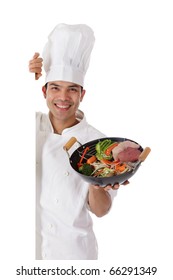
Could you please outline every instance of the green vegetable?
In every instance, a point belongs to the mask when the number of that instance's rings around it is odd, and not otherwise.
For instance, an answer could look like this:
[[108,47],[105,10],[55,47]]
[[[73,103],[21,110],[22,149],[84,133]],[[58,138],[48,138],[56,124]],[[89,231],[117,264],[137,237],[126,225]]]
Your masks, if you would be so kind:
[[80,172],[85,175],[88,176],[89,176],[93,173],[94,169],[94,167],[92,165],[85,163],[79,168],[79,172]]
[[112,141],[108,139],[105,139],[105,140],[98,142],[95,147],[96,151],[96,156],[98,160],[104,159],[108,159],[108,160],[112,159],[112,154],[108,155],[105,154],[106,149],[111,145],[112,145]]
[[114,175],[114,170],[113,170],[109,168],[105,167],[100,175],[102,177],[109,177]]

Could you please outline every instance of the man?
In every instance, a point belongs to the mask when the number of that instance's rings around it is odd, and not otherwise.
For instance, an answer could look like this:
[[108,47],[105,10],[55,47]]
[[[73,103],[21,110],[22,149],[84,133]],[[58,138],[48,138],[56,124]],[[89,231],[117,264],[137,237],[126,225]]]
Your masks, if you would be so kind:
[[[73,135],[82,144],[98,138],[105,137],[102,133],[87,123],[85,116],[78,108],[85,95],[85,90],[83,89],[84,77],[88,67],[90,56],[94,42],[94,37],[92,29],[85,25],[74,25],[58,24],[50,35],[43,53],[43,59],[36,53],[33,58],[29,63],[29,71],[35,73],[37,79],[41,76],[42,60],[44,64],[46,75],[45,84],[42,89],[49,111],[48,115],[37,112],[36,128],[37,128],[36,150],[37,154],[37,165],[36,206],[36,259],[58,259],[65,260],[69,259],[90,260],[98,258],[97,243],[92,226],[92,220],[89,213],[90,211],[100,218],[108,213],[119,185],[101,187],[93,185],[89,185],[78,176],[71,167],[67,156],[63,147]],[[72,151],[77,148],[75,144]]]

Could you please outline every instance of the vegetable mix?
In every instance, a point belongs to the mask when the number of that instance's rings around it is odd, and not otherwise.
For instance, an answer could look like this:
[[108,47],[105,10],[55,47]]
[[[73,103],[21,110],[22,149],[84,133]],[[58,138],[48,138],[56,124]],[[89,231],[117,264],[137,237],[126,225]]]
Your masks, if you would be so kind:
[[114,159],[113,152],[120,144],[124,143],[122,142],[113,142],[113,141],[109,139],[105,139],[105,140],[99,142],[95,145],[94,150],[92,149],[92,153],[91,154],[90,147],[86,147],[83,152],[78,163],[78,171],[83,174],[87,176],[100,177],[108,177],[117,175],[122,174],[133,169],[135,163],[131,162],[123,162],[118,159]]

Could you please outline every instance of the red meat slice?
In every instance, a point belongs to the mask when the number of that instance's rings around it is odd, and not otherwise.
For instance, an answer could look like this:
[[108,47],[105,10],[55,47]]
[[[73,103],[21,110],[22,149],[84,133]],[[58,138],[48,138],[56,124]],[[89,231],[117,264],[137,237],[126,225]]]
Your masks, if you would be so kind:
[[127,147],[125,150],[121,151],[118,155],[118,159],[122,162],[130,162],[137,161],[141,152],[140,150],[135,148]]

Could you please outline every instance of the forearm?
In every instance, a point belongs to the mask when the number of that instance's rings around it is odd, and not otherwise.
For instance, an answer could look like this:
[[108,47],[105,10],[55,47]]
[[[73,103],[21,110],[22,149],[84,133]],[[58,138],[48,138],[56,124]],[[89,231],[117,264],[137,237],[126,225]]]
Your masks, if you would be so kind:
[[100,187],[96,188],[95,186],[91,185],[89,188],[89,197],[88,195],[89,205],[91,210],[96,216],[101,217],[105,215],[106,215],[110,208],[111,204],[111,198],[108,192],[104,190],[105,189]]

